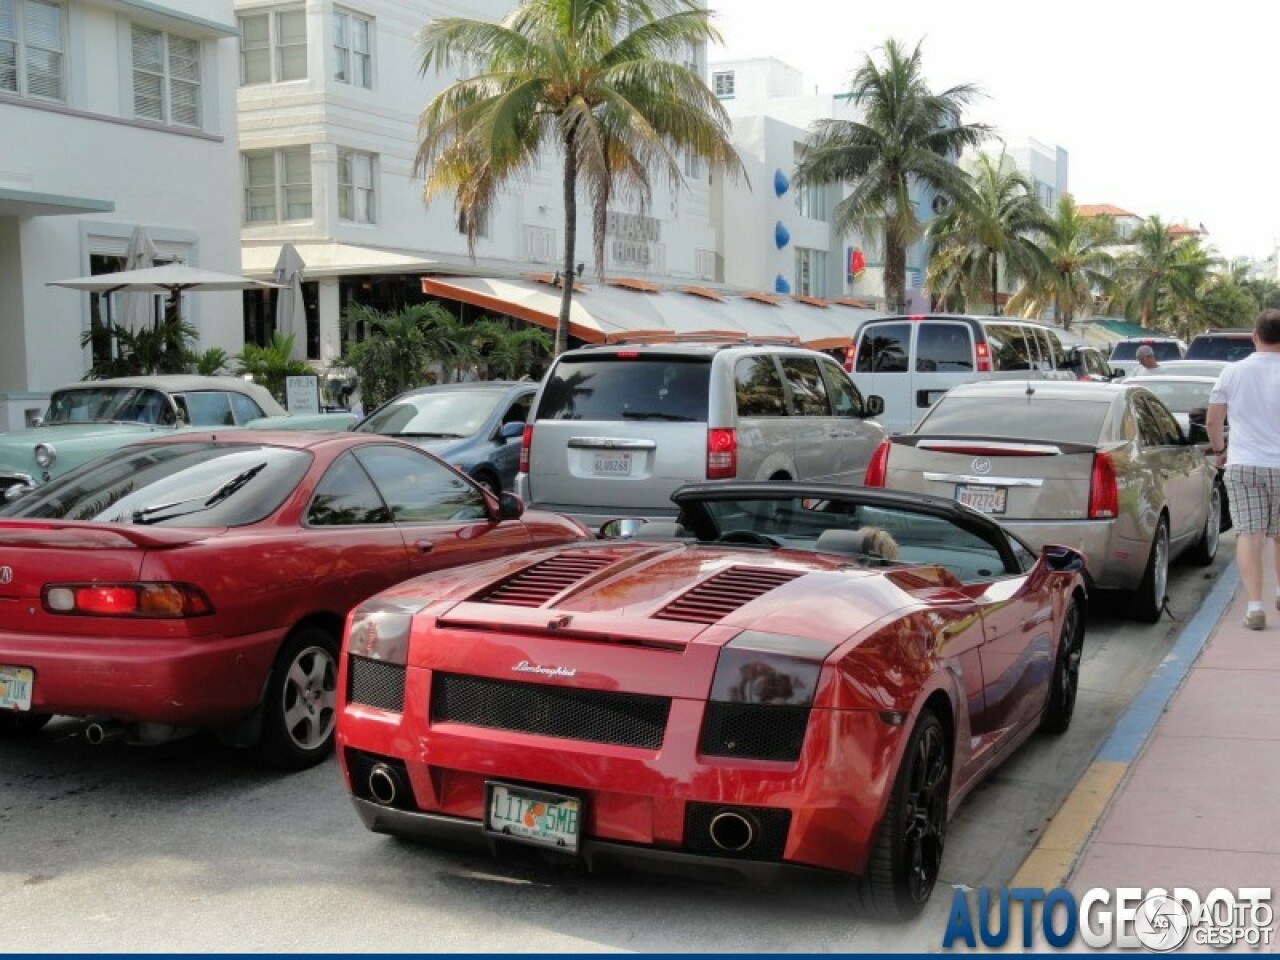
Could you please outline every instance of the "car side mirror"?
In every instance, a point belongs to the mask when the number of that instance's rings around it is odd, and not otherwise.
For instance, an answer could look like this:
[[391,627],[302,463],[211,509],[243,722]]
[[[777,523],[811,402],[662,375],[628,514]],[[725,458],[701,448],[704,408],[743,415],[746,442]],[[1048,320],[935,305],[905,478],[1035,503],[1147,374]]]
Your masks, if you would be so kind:
[[512,492],[502,492],[499,496],[499,520],[517,520],[523,515],[525,507],[521,498]]
[[1186,435],[1188,443],[1196,445],[1208,443],[1211,441],[1205,423],[1192,421],[1189,424],[1188,430]]
[[1084,556],[1079,552],[1069,547],[1051,544],[1044,547],[1041,551],[1041,555],[1049,569],[1058,572],[1074,572],[1083,570],[1085,565]]
[[9,503],[14,501],[22,496],[32,488],[24,484],[20,483],[18,484],[12,484],[3,490],[3,494],[0,498],[0,503]]
[[524,431],[525,423],[521,421],[512,421],[501,425],[498,435],[498,439],[505,441],[522,437]]
[[646,523],[645,518],[626,517],[610,519],[601,525],[598,535],[599,539],[628,539],[637,536]]
[[866,417],[877,417],[883,414],[885,409],[885,403],[883,397],[879,395],[870,395],[865,398]]

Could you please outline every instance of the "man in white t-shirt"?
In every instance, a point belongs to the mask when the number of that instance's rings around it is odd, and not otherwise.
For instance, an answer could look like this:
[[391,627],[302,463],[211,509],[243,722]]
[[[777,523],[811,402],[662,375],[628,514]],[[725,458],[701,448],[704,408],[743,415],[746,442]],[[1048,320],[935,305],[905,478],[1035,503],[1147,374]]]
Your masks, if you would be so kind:
[[[1245,359],[1229,364],[1221,373],[1211,393],[1206,420],[1212,451],[1225,468],[1223,477],[1229,499],[1234,527],[1237,533],[1237,560],[1248,603],[1244,626],[1254,630],[1264,629],[1266,622],[1263,600],[1263,545],[1268,537],[1275,545],[1276,574],[1280,578],[1280,310],[1268,309],[1258,315],[1253,336],[1256,352]],[[1228,416],[1232,425],[1229,451],[1224,438]],[[1276,608],[1280,611],[1280,583],[1276,590]]]

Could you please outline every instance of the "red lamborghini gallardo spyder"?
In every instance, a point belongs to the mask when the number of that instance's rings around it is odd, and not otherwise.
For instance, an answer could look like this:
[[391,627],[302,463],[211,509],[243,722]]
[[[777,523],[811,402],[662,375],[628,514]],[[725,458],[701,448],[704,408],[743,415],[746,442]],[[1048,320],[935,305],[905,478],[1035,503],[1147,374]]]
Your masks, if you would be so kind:
[[951,500],[868,489],[793,483],[716,483],[678,490],[679,522],[612,521],[603,542],[575,544],[425,576],[385,591],[356,608],[349,617],[339,671],[339,759],[357,811],[370,830],[406,836],[527,844],[592,865],[605,859],[767,878],[790,867],[854,874],[867,906],[879,913],[909,916],[927,901],[939,873],[949,812],[976,783],[1034,731],[1062,732],[1071,721],[1085,626],[1086,593],[1079,553],[1050,546],[1037,555],[992,520]]

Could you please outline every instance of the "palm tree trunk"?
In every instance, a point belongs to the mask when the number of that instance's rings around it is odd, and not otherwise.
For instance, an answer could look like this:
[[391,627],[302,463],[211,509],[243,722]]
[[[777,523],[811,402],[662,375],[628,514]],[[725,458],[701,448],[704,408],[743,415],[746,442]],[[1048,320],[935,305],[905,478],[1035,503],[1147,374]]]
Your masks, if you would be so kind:
[[988,248],[988,255],[990,259],[990,272],[992,299],[992,312],[994,316],[1000,316],[1000,308],[998,300],[998,255],[993,251]]
[[562,354],[568,347],[570,317],[573,289],[577,218],[576,205],[576,184],[577,162],[574,131],[570,130],[564,137],[564,166],[563,196],[565,211],[565,244],[562,295],[555,340],[555,356]]
[[883,286],[886,302],[886,312],[891,313],[901,313],[906,311],[906,262],[905,250],[891,224],[886,224],[884,234],[884,246],[885,260]]

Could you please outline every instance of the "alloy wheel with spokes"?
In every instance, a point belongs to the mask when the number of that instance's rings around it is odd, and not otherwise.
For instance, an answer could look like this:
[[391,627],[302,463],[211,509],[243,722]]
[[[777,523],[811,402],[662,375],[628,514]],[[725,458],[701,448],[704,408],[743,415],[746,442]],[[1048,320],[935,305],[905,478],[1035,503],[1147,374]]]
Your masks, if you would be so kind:
[[337,699],[338,641],[330,632],[319,627],[309,626],[297,630],[286,640],[278,654],[264,705],[262,736],[259,748],[270,764],[288,769],[302,769],[318,763],[328,755],[333,746]]
[[1079,601],[1073,597],[1064,616],[1055,665],[1048,698],[1040,725],[1041,731],[1055,734],[1065,732],[1070,726],[1078,691],[1079,673],[1083,650],[1084,620]]

